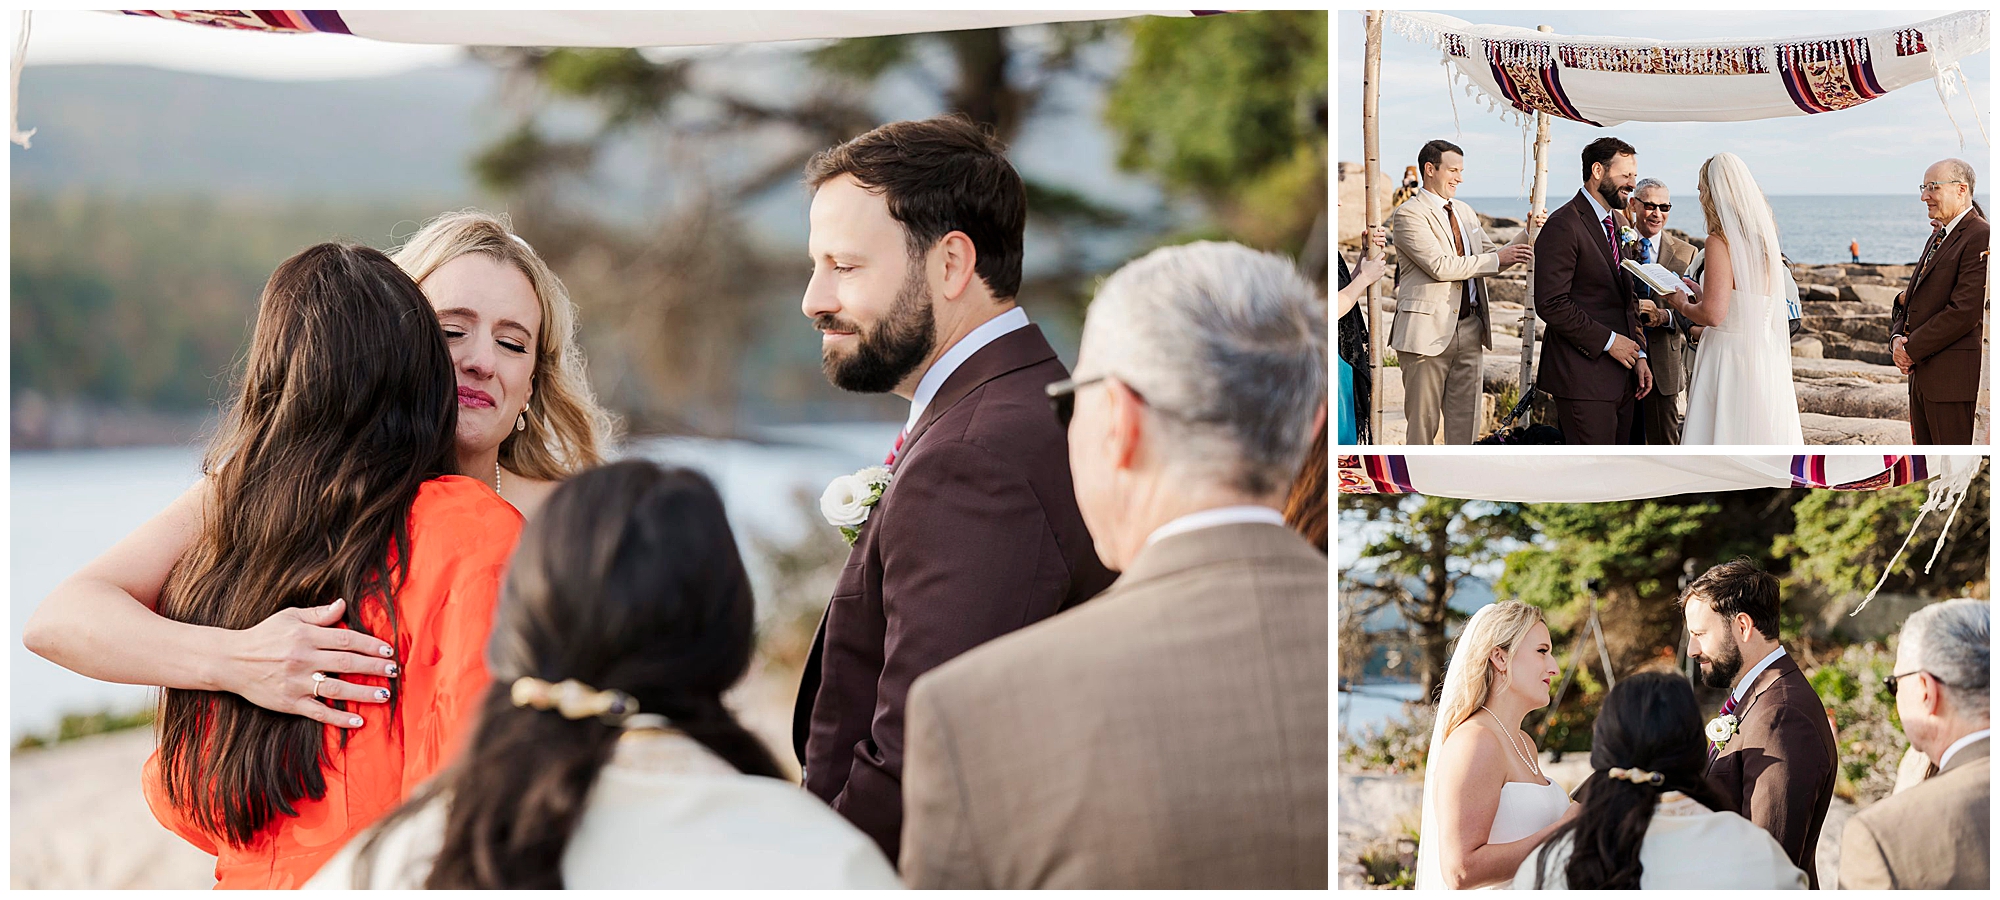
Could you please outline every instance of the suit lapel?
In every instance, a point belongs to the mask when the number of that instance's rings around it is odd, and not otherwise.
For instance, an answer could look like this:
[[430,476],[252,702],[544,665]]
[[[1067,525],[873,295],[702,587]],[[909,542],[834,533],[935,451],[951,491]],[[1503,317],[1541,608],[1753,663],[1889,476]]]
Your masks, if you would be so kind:
[[1037,325],[1030,324],[999,337],[967,358],[946,380],[911,430],[898,454],[898,461],[907,458],[922,435],[947,411],[981,385],[1014,371],[1057,358]]
[[1790,664],[1796,670],[1796,665],[1791,663],[1789,653],[1776,660],[1759,673],[1750,690],[1745,693],[1744,704],[1734,713],[1738,722],[1737,730],[1730,737],[1715,753],[1709,762],[1710,769],[1726,755],[1735,744],[1742,733],[1742,723],[1747,721],[1749,711],[1761,697],[1768,690],[1777,682],[1782,675],[1781,667]]
[[[1913,297],[1918,287],[1937,266],[1938,262],[1944,258],[1948,252],[1955,250],[1965,228],[1953,228],[1941,241],[1932,255],[1929,266],[1922,266],[1913,273],[1911,282],[1905,293],[1905,304],[1907,305]],[[1960,225],[1964,225],[1964,220],[1960,219]]]
[[1599,256],[1604,262],[1607,268],[1612,270],[1615,276],[1617,269],[1616,261],[1612,257],[1608,238],[1598,236],[1604,234],[1602,221],[1594,217],[1595,211],[1590,201],[1580,190],[1572,205],[1577,208],[1578,213],[1587,223],[1586,234],[1590,236]]

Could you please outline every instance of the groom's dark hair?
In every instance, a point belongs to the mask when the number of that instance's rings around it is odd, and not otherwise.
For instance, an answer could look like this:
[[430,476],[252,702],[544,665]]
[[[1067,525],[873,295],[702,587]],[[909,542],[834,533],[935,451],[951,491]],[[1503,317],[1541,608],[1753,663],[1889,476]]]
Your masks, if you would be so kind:
[[911,258],[920,258],[953,230],[969,237],[976,253],[975,270],[996,299],[1012,299],[1020,288],[1027,200],[1022,180],[1006,158],[1004,145],[987,130],[958,114],[919,120],[891,122],[813,156],[805,166],[805,180],[815,190],[839,175],[850,175],[865,188],[884,197],[890,213],[905,229]]
[[1681,605],[1697,600],[1705,603],[1726,620],[1732,620],[1737,613],[1748,614],[1758,632],[1767,639],[1777,640],[1779,632],[1780,589],[1777,577],[1762,569],[1748,557],[1739,558],[1709,569],[1688,586],[1681,599]]
[[1587,182],[1591,177],[1593,164],[1607,164],[1618,155],[1636,155],[1636,149],[1631,145],[1617,138],[1608,136],[1594,140],[1583,149],[1581,157],[1582,163],[1582,180]]

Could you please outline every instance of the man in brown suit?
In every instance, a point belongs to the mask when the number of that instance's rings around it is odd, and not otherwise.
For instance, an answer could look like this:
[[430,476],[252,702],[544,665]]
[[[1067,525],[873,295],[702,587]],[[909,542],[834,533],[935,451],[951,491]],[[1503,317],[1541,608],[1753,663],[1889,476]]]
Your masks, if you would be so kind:
[[1063,433],[1048,416],[1044,388],[1068,374],[1039,330],[1013,302],[1020,280],[1025,213],[1025,188],[996,141],[962,118],[888,124],[816,156],[806,167],[812,189],[809,246],[815,269],[801,308],[821,332],[824,368],[833,384],[855,392],[892,392],[913,402],[904,432],[890,452],[891,482],[861,522],[841,522],[859,532],[810,650],[796,706],[793,732],[806,787],[868,834],[894,859],[902,822],[903,715],[906,692],[916,677],[976,645],[1085,601],[1109,584],[1073,499]]
[[1843,889],[1990,889],[1990,603],[1963,598],[1929,606],[1912,615],[1903,627],[1894,669],[1888,680],[1903,728],[1913,746],[1938,762],[1923,781],[1907,790],[1876,802],[1850,819],[1842,837],[1838,884]]
[[1593,140],[1582,152],[1584,185],[1572,202],[1553,212],[1535,242],[1535,312],[1552,334],[1544,341],[1534,385],[1554,397],[1560,430],[1569,444],[1630,443],[1637,403],[1651,391],[1653,383],[1630,276],[1621,269],[1616,217],[1636,183],[1636,150],[1614,137]]
[[1985,312],[1989,225],[1972,200],[1975,178],[1973,168],[1962,160],[1948,159],[1927,168],[1921,193],[1932,220],[1941,223],[1928,241],[1906,288],[1897,298],[1891,320],[1893,362],[1910,378],[1910,411],[1914,444],[1972,444]]
[[[1686,387],[1685,338],[1672,324],[1673,311],[1642,283],[1633,284],[1635,292],[1640,298],[1640,317],[1646,338],[1648,367],[1654,378],[1653,391],[1640,401],[1640,413],[1636,418],[1633,443],[1680,445],[1684,413],[1681,395]],[[1664,231],[1672,203],[1665,183],[1649,178],[1639,181],[1624,212],[1637,237],[1624,246],[1625,256],[1643,263],[1657,263],[1678,274],[1686,272],[1697,250],[1693,245]]]
[[1837,750],[1823,705],[1802,672],[1778,643],[1779,589],[1777,579],[1744,557],[1708,570],[1688,587],[1681,600],[1690,637],[1689,655],[1698,663],[1704,685],[1731,690],[1719,716],[1731,733],[1718,743],[1711,734],[1712,753],[1706,777],[1717,790],[1737,803],[1739,812],[1772,835],[1817,889],[1815,851],[1835,785]]
[[1328,559],[1285,524],[1279,510],[1310,441],[1326,380],[1324,313],[1313,289],[1287,261],[1231,244],[1203,243],[1157,250],[1108,278],[1089,309],[1075,380],[1051,391],[1062,415],[1074,406],[1069,438],[1077,496],[1100,558],[1125,574],[1093,602],[980,647],[922,677],[911,692],[903,873],[918,888],[1327,888]]

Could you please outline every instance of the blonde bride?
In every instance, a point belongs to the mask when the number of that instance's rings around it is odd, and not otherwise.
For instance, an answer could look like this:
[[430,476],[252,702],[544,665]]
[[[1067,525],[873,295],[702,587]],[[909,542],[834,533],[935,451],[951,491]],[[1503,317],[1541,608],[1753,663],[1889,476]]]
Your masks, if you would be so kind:
[[1558,671],[1548,630],[1537,608],[1511,600],[1481,608],[1466,625],[1447,670],[1426,769],[1415,886],[1419,889],[1457,889],[1501,886],[1511,881],[1524,858],[1576,811],[1563,789],[1541,773],[1533,740],[1519,727],[1527,712],[1547,705],[1550,686]]

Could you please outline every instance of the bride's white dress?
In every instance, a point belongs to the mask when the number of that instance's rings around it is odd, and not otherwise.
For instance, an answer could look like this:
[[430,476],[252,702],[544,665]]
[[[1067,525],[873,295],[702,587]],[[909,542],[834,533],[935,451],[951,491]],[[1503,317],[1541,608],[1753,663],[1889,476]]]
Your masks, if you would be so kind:
[[1528,782],[1507,782],[1503,787],[1500,802],[1487,840],[1489,844],[1511,843],[1528,837],[1557,821],[1567,808],[1570,799],[1562,787],[1552,782],[1545,785]]
[[1803,444],[1803,433],[1793,381],[1788,316],[1783,298],[1733,291],[1723,324],[1706,328],[1698,341],[1694,366],[1689,378],[1682,444]]

